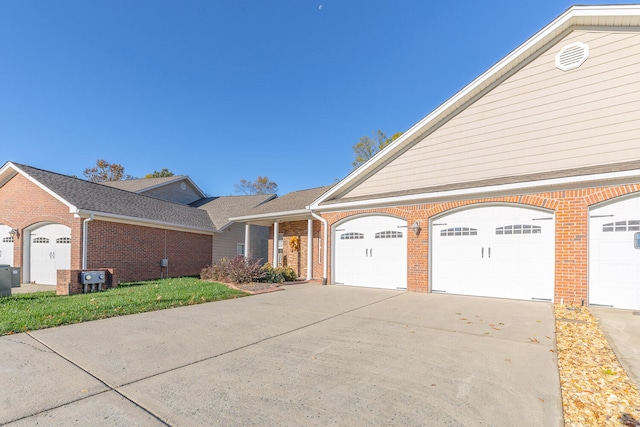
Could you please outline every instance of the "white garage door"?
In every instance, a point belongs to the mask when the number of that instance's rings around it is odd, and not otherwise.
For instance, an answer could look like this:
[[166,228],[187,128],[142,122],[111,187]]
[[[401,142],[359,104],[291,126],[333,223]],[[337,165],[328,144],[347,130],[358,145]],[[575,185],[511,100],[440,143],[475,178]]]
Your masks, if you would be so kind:
[[9,234],[12,228],[6,225],[0,224],[0,265],[9,265],[13,266],[13,259],[14,247],[13,243],[14,239]]
[[554,291],[554,237],[555,231],[553,214],[526,208],[498,206],[487,206],[467,209],[438,218],[432,222],[431,289],[435,292],[530,300],[552,300]]
[[640,309],[640,197],[636,197],[590,210],[589,235],[589,305],[601,305],[627,309]]
[[393,289],[404,289],[407,285],[407,222],[402,219],[384,216],[366,216],[349,220],[336,227],[334,235],[334,282],[338,284]]
[[47,224],[31,231],[30,236],[30,281],[40,284],[56,285],[57,280],[57,270],[62,269],[70,269],[71,239],[71,232],[70,228],[60,224]]

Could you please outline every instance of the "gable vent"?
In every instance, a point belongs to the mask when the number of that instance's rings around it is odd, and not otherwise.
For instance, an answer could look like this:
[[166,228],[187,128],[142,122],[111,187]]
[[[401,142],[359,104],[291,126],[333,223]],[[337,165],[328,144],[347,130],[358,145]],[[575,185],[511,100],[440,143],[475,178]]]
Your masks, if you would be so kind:
[[576,42],[562,48],[560,52],[556,55],[555,62],[556,67],[561,70],[566,71],[580,67],[585,62],[589,55],[589,46],[580,42]]

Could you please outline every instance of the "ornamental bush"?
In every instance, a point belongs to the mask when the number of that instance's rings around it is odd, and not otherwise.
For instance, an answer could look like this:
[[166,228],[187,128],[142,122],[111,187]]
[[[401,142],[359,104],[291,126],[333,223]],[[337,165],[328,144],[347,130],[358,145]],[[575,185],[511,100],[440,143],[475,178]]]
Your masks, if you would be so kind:
[[297,276],[296,272],[292,268],[288,267],[279,267],[274,269],[269,263],[262,266],[263,277],[259,280],[262,282],[271,283],[281,283],[296,280]]
[[201,272],[200,276],[202,280],[210,280],[235,283],[249,283],[255,281],[259,281],[264,277],[264,273],[261,268],[261,260],[251,259],[240,255],[230,259],[224,257],[211,266],[204,268]]

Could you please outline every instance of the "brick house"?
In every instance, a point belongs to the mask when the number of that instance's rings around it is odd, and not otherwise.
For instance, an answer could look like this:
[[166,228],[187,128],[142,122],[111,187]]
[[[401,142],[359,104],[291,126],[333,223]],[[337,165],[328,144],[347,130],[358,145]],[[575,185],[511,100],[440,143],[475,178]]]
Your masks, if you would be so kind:
[[[318,271],[318,259],[326,260],[322,277],[330,283],[432,292],[610,306],[640,310],[640,5],[573,6],[424,118],[378,154],[306,206],[307,215],[322,222],[326,239],[322,242],[326,257],[308,256],[314,272]],[[272,217],[278,230],[289,230],[288,224],[275,222],[277,217],[287,221],[286,211]],[[321,233],[313,224],[312,233]]]
[[[119,281],[128,281],[199,274],[201,269],[223,257],[232,257],[243,251],[246,226],[233,223],[229,218],[271,199],[275,195],[235,196],[207,198],[187,176],[133,180],[116,183],[98,184],[16,163],[8,162],[0,170],[0,263],[21,267],[22,283],[56,284],[58,270],[115,269]],[[250,228],[255,248],[261,248],[266,258],[267,228],[257,227]]]

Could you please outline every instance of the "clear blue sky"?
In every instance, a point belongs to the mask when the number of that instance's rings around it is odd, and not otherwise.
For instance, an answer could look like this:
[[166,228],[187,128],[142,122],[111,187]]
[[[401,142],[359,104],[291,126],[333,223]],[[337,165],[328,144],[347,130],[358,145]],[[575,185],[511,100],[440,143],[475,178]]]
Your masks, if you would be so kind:
[[[406,130],[573,4],[565,0],[443,1],[419,0],[170,0],[3,0],[0,9],[0,162],[13,161],[78,177],[99,158],[124,165],[126,173],[139,177],[163,168],[189,176],[209,195],[233,195],[235,182],[264,175],[280,184],[280,193],[330,184],[351,172],[352,146],[363,136],[380,129],[389,134]],[[581,0],[581,4],[606,3]]]

